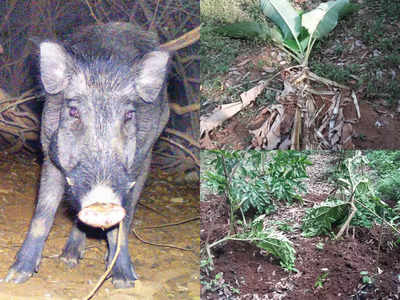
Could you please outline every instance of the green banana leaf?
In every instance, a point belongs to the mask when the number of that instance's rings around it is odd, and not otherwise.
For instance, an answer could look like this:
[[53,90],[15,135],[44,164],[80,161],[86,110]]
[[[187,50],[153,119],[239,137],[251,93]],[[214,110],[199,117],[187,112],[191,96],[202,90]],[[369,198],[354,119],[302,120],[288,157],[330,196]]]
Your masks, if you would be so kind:
[[297,11],[295,10],[287,0],[260,0],[260,6],[264,14],[274,22],[282,31],[284,40],[291,39],[297,40],[298,35],[300,34],[301,28],[301,18]]
[[[296,53],[300,53],[303,52],[307,48],[309,40],[309,37],[304,38],[304,39],[299,41],[299,44],[297,44],[295,40],[291,39],[288,39],[284,41],[283,42],[284,45]],[[299,49],[299,45],[300,45],[301,49]]]
[[307,29],[311,37],[319,39],[325,36],[335,28],[337,24],[339,17],[344,10],[350,5],[349,0],[336,0],[322,3],[316,8],[302,15],[302,26]]
[[281,32],[274,26],[269,28],[268,24],[246,21],[242,22],[239,22],[225,25],[220,27],[216,29],[216,32],[226,36],[234,38],[253,39],[259,39],[264,41],[269,39],[279,44],[283,44],[283,38]]
[[264,41],[271,38],[271,28],[266,24],[262,24],[255,22],[245,21],[243,22],[239,22],[226,25],[220,27],[216,29],[216,32],[233,38],[255,39],[259,39]]
[[306,210],[306,214],[303,219],[302,230],[302,236],[307,237],[313,237],[322,234],[328,234],[331,232],[334,225],[343,222],[348,215],[350,210],[350,204],[341,200],[328,200],[315,207]]

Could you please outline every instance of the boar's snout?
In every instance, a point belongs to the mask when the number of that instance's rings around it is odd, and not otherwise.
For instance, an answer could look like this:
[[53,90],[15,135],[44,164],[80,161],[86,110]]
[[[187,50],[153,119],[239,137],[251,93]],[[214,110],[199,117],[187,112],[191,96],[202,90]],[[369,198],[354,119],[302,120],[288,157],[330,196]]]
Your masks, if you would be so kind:
[[125,210],[122,206],[120,197],[109,187],[105,185],[97,185],[85,195],[81,201],[82,205],[82,208],[78,214],[78,218],[84,223],[91,226],[105,229],[113,226],[122,221],[126,214]]

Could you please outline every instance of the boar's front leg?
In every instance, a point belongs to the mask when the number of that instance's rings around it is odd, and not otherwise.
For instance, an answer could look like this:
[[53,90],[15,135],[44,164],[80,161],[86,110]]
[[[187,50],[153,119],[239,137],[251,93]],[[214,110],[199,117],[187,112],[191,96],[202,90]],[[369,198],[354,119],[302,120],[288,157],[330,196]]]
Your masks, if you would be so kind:
[[83,256],[85,251],[85,246],[86,234],[80,229],[77,221],[75,221],[68,240],[66,244],[60,257],[60,259],[66,263],[70,268],[75,267]]
[[[151,159],[151,155],[150,153],[144,162],[140,172],[142,173],[137,177],[135,185],[128,195],[129,199],[125,208],[127,213],[123,221],[123,229],[120,252],[112,271],[112,281],[115,288],[129,288],[134,286],[134,282],[138,277],[135,272],[134,266],[131,261],[128,246],[128,240],[131,224],[136,208],[136,206],[145,183],[150,165]],[[118,231],[118,227],[115,227],[107,232],[108,250],[107,265],[110,265],[116,251]]]
[[26,238],[16,257],[16,261],[11,267],[5,279],[6,282],[22,283],[29,279],[33,274],[33,272],[37,272],[40,261],[43,248],[53,222],[56,211],[63,196],[65,180],[61,172],[46,158],[43,164],[41,178],[38,202],[36,208],[35,213],[31,222],[30,228]]

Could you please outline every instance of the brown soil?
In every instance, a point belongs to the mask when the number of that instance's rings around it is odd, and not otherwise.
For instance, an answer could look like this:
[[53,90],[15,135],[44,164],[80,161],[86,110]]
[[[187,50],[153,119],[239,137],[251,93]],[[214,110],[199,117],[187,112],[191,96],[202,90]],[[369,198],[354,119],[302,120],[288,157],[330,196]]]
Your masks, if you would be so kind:
[[[358,123],[353,124],[353,143],[355,149],[385,149],[389,150],[400,149],[400,115],[391,111],[383,105],[373,105],[367,101],[360,104],[360,112],[362,117]],[[254,116],[248,115],[241,115],[234,117],[225,123],[222,128],[213,131],[210,135],[212,141],[214,145],[213,149],[218,149],[228,147],[239,150],[244,150],[250,148],[252,136],[248,130],[253,130],[248,126],[253,123]],[[353,111],[353,106],[348,108]]]
[[[211,272],[201,268],[202,282],[214,280],[217,273],[223,273],[223,278],[219,280],[219,287],[212,290],[202,286],[201,295],[202,299],[290,299],[295,300],[310,299],[399,299],[400,289],[400,248],[390,246],[395,239],[391,231],[377,226],[371,229],[355,228],[342,240],[334,241],[327,237],[303,238],[300,234],[301,220],[305,212],[305,208],[325,200],[332,188],[326,181],[323,172],[329,163],[329,155],[322,157],[314,158],[314,165],[309,168],[310,179],[308,183],[308,192],[304,197],[306,207],[294,206],[278,209],[277,213],[267,217],[268,221],[286,220],[295,230],[285,234],[294,244],[296,252],[296,262],[295,267],[299,272],[288,273],[283,270],[276,259],[261,252],[259,248],[243,242],[229,241],[212,249],[215,267]],[[209,195],[200,203],[201,213],[201,240],[203,244],[207,240],[211,243],[225,236],[228,228],[228,214],[224,199],[219,196]],[[369,276],[374,279],[374,283],[370,285],[362,283],[361,271],[368,271]],[[322,282],[322,287],[317,287],[316,283],[326,271],[328,276]],[[316,248],[317,243],[323,243],[323,250]],[[240,294],[235,294],[229,286],[238,289]],[[381,250],[377,251],[381,233]]]
[[[175,226],[147,229],[141,227],[172,223],[199,216],[199,188],[186,185],[175,186],[172,178],[164,173],[153,171],[153,177],[148,182],[140,202],[156,211],[139,205],[134,222],[134,227],[142,239],[155,243],[172,245],[193,249],[188,251],[146,244],[139,240],[132,234],[129,242],[132,259],[139,277],[134,288],[128,289],[114,289],[111,280],[107,280],[93,299],[199,299],[199,219]],[[45,247],[39,270],[32,278],[25,283],[19,285],[0,282],[0,299],[81,299],[87,296],[105,270],[103,259],[106,249],[106,243],[104,239],[89,238],[87,242],[85,256],[77,267],[71,269],[58,259],[68,237],[72,222],[66,213],[66,207],[60,207]],[[0,278],[4,278],[17,252],[25,237],[33,212],[36,196],[40,171],[40,165],[30,158],[24,158],[0,155]]]
[[360,103],[360,109],[362,117],[360,121],[354,125],[355,134],[356,138],[352,140],[356,149],[400,149],[400,115],[395,113],[382,105],[374,107],[369,103]]

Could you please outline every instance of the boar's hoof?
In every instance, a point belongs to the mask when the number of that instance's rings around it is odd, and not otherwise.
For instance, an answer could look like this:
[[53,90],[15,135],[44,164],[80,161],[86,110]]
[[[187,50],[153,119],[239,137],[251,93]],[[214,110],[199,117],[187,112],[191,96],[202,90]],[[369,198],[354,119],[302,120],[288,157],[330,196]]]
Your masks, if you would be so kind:
[[115,288],[119,289],[124,288],[130,288],[134,287],[135,283],[135,282],[138,278],[137,274],[135,272],[132,263],[127,271],[126,269],[124,274],[121,270],[119,271],[114,270],[112,276],[112,282]]
[[76,266],[79,262],[79,260],[83,258],[84,256],[85,248],[85,244],[84,242],[80,243],[78,243],[75,241],[68,241],[68,242],[59,258],[67,265],[72,268]]
[[80,257],[78,256],[70,255],[70,253],[66,253],[64,252],[60,255],[60,259],[69,267],[72,268],[76,266],[79,262]]
[[129,288],[133,288],[135,285],[135,280],[129,280],[119,279],[115,279],[113,278],[112,282],[115,288],[118,289]]
[[33,271],[25,271],[21,270],[23,266],[20,266],[23,264],[19,264],[15,265],[14,263],[14,265],[9,271],[5,279],[5,282],[10,282],[20,284],[18,283],[22,283],[26,281],[33,275]]

